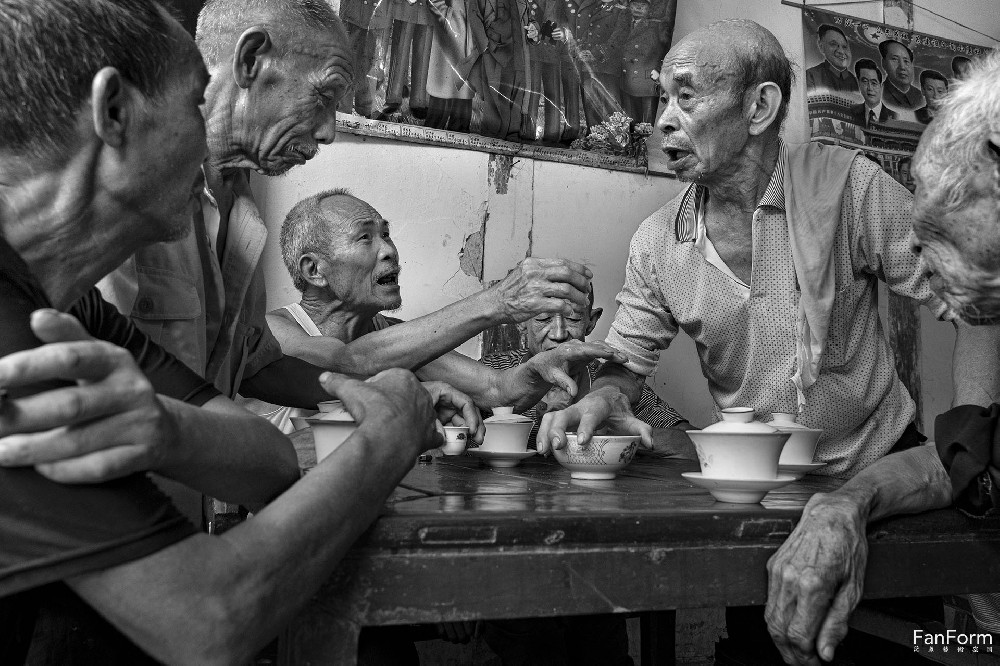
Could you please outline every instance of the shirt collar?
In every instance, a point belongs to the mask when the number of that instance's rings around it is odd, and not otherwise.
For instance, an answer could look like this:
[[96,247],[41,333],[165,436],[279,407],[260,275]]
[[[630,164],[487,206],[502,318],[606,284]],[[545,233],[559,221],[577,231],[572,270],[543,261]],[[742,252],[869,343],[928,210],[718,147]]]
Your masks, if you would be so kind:
[[[680,205],[675,223],[676,238],[678,242],[694,242],[697,237],[698,218],[707,200],[708,190],[704,186],[696,184],[686,190]],[[765,190],[757,205],[758,208],[766,206],[785,211],[785,205],[783,183],[783,166],[785,161],[786,149],[785,144],[779,138],[779,154],[775,166]]]

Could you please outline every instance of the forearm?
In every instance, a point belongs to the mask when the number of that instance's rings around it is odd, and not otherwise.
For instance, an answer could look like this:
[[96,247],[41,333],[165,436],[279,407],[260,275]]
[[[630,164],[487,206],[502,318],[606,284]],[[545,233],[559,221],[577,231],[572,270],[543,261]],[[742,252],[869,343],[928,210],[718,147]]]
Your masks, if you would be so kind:
[[846,501],[852,505],[864,521],[873,521],[899,514],[916,513],[948,506],[952,501],[950,480],[933,446],[924,445],[884,457],[863,470],[836,491],[823,496],[822,501]]
[[239,389],[241,395],[280,405],[315,410],[319,402],[331,399],[319,384],[318,378],[325,370],[300,359],[286,355],[280,359],[262,368],[252,376],[244,378]]
[[199,408],[161,396],[160,400],[173,418],[177,428],[176,446],[167,449],[167,457],[155,471],[205,494],[230,502],[245,504],[258,504],[268,502],[285,490],[300,477],[295,453],[290,441],[267,421],[248,412],[220,395]]
[[1000,341],[1000,326],[993,325],[973,326],[959,322],[956,326],[956,339],[953,356],[953,407],[966,404],[976,405],[985,407],[1000,400]]
[[592,390],[596,391],[605,388],[615,388],[625,396],[631,405],[635,405],[640,399],[645,378],[629,370],[621,364],[609,362],[603,365],[593,384]]
[[[250,520],[217,537],[197,535],[147,558],[70,581],[71,587],[149,654],[166,663],[244,663],[286,624],[329,575],[352,544],[378,514],[387,496],[411,467],[418,448],[413,446],[414,456],[400,456],[398,449],[381,445],[378,437],[361,429],[293,487]],[[143,595],[127,593],[142,588]]]

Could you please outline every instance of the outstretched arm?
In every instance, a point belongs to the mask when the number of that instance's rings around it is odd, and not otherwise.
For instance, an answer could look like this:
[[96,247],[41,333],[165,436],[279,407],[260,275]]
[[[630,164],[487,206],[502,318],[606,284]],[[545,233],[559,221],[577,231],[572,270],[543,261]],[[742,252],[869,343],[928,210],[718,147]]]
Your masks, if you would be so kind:
[[836,647],[846,634],[848,618],[861,598],[867,558],[866,529],[868,522],[895,515],[945,507],[951,502],[952,488],[950,480],[933,446],[921,446],[880,459],[833,492],[814,495],[807,504],[801,519],[787,540],[768,562],[769,591],[765,615],[770,633],[786,663],[819,666],[820,660],[831,661]]
[[146,652],[164,663],[193,664],[244,664],[284,626],[329,576],[343,555],[379,512],[387,496],[412,466],[417,454],[442,443],[434,428],[434,404],[412,373],[393,369],[367,382],[331,377],[324,383],[361,424],[352,436],[293,487],[249,520],[220,536],[196,535],[145,558],[66,581],[79,595]]
[[268,315],[268,322],[284,353],[336,372],[368,376],[390,367],[399,367],[414,370],[452,350],[486,329],[500,323],[524,321],[541,312],[558,312],[569,315],[574,311],[588,307],[588,283],[593,274],[583,265],[560,259],[528,258],[521,262],[506,278],[490,288],[417,319],[367,334],[347,343],[330,337],[309,337],[300,327],[278,311]]

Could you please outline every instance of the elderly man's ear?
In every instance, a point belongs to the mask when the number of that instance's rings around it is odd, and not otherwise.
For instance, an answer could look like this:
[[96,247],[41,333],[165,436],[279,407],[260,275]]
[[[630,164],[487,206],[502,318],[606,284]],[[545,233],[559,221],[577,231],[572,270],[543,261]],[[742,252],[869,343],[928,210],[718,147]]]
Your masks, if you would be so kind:
[[328,286],[328,281],[322,267],[324,259],[315,253],[311,252],[307,252],[300,256],[299,261],[299,270],[304,280],[313,286],[322,288]]
[[585,337],[589,336],[595,328],[598,321],[603,313],[603,308],[596,307],[591,309],[589,324],[585,333]]
[[115,148],[121,148],[125,142],[126,134],[129,128],[129,123],[134,122],[137,111],[137,92],[127,84],[117,69],[110,67],[104,67],[94,76],[91,86],[91,119],[95,134],[106,144]]
[[259,76],[262,66],[261,57],[270,52],[273,47],[271,37],[266,28],[259,26],[254,26],[243,32],[237,42],[234,53],[233,64],[234,79],[239,87],[246,89]]
[[783,97],[779,88],[774,82],[766,82],[756,86],[747,109],[748,130],[751,135],[758,136],[764,134],[775,122]]

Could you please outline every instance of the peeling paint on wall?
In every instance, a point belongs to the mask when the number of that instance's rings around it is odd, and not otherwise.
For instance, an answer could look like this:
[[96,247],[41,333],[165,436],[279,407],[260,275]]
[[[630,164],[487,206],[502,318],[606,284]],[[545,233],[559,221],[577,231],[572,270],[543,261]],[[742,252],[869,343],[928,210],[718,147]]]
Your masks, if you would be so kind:
[[514,161],[512,156],[504,155],[490,154],[488,165],[488,181],[489,185],[494,186],[498,194],[507,194],[508,190],[508,183],[511,176],[511,172]]
[[486,225],[489,218],[489,212],[488,207],[483,213],[482,223],[479,230],[466,236],[462,249],[459,251],[460,267],[464,273],[481,281],[484,273],[484,244],[486,232]]

